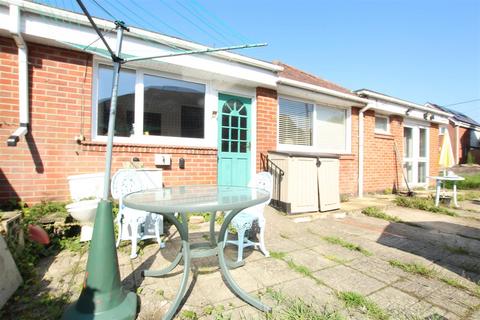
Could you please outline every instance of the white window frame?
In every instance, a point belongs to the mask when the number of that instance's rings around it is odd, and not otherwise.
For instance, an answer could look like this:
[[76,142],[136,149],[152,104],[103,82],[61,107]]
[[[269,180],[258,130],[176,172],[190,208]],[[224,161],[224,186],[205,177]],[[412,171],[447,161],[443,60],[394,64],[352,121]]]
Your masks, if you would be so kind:
[[[285,95],[278,96],[277,109],[277,128],[279,128],[280,114],[280,98],[291,100],[303,103],[313,104],[312,121],[312,145],[308,146],[285,144],[280,144],[280,133],[277,129],[277,150],[282,151],[317,152],[339,154],[351,154],[351,107],[346,107],[328,104],[301,98]],[[318,125],[316,121],[317,117],[317,110],[322,107],[325,107],[341,109],[346,111],[345,126],[345,150],[325,149],[319,148],[317,142]]]
[[[419,123],[411,122],[404,123],[404,127],[412,129],[412,138],[413,142],[412,147],[412,157],[407,158],[403,154],[403,165],[408,162],[412,162],[412,180],[408,182],[410,186],[423,186],[427,187],[429,182],[429,178],[430,150],[430,129],[428,125]],[[420,144],[420,129],[426,129],[426,157],[420,157],[420,152],[419,148]],[[425,182],[418,182],[419,174],[419,163],[426,163],[426,171],[425,175],[426,177]],[[404,136],[402,132],[402,139]],[[404,174],[407,174],[406,170]]]
[[[217,128],[216,119],[212,118],[213,111],[217,111],[218,98],[215,94],[213,89],[211,83],[197,78],[189,77],[143,68],[127,68],[136,72],[135,97],[134,104],[135,118],[134,134],[129,137],[114,137],[114,142],[139,145],[159,145],[174,146],[197,147],[206,147],[217,148],[216,133]],[[205,85],[204,116],[204,138],[190,138],[143,135],[144,88],[143,80],[145,74],[149,75],[162,77],[170,79],[179,80],[197,83]],[[93,64],[92,99],[92,120],[91,129],[93,142],[107,142],[107,136],[97,134],[98,120],[98,96],[99,74],[99,65],[104,65],[111,66],[111,64],[102,60],[95,59]]]
[[[390,134],[390,117],[386,115],[380,114],[375,114],[375,121],[374,132],[378,134]],[[381,118],[386,119],[387,123],[387,129],[385,130],[377,129],[376,126],[376,118]]]
[[448,129],[447,126],[439,126],[439,136],[444,136]]

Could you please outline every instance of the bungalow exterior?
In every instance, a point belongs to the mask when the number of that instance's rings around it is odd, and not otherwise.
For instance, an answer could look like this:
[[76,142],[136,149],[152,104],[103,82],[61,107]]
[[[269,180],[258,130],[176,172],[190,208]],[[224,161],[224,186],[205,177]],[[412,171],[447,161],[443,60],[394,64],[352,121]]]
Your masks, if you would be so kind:
[[[155,166],[156,154],[171,159],[162,165],[164,184],[168,186],[184,184],[245,184],[254,173],[262,170],[261,155],[273,151],[325,152],[338,154],[340,161],[340,193],[361,196],[365,193],[403,187],[402,165],[411,184],[417,186],[428,186],[428,175],[438,172],[438,126],[447,124],[450,113],[431,107],[412,103],[368,90],[354,92],[280,62],[270,63],[228,52],[219,52],[206,55],[195,55],[136,62],[125,66],[121,73],[112,170],[116,170],[135,159],[147,167]],[[26,1],[0,1],[0,137],[5,143],[0,144],[0,201],[19,199],[31,203],[47,200],[66,200],[69,196],[66,176],[103,171],[112,76],[111,64],[103,51],[90,45],[97,37],[84,16]],[[207,48],[198,44],[136,28],[131,28],[124,38],[123,53],[133,56],[170,53],[179,49],[190,50]],[[109,21],[96,19],[101,30],[112,30],[115,26]],[[114,35],[110,32],[105,37],[114,42]]]

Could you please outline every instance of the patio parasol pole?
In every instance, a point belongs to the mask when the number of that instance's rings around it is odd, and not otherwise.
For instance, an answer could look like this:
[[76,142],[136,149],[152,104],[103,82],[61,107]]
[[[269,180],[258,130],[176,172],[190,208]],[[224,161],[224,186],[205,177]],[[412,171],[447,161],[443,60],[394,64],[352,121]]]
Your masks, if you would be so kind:
[[127,320],[134,319],[137,311],[137,297],[135,293],[126,291],[122,286],[120,276],[115,240],[113,220],[112,204],[109,199],[110,189],[110,179],[112,156],[113,140],[115,128],[115,119],[117,103],[119,76],[122,60],[120,56],[124,30],[128,30],[122,21],[115,21],[117,30],[116,47],[116,53],[112,52],[81,0],[76,0],[111,54],[114,66],[113,80],[108,130],[108,139],[106,153],[106,160],[104,180],[104,194],[97,208],[92,238],[90,244],[86,271],[82,291],[77,302],[69,307],[63,315],[62,319],[117,319]]

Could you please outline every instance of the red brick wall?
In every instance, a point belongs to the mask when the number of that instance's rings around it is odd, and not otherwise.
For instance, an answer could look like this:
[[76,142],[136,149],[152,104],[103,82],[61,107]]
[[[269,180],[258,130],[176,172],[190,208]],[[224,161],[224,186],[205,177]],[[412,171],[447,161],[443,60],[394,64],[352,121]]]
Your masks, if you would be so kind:
[[358,192],[358,120],[359,108],[352,107],[351,114],[351,126],[352,124],[351,133],[351,154],[347,155],[342,155],[340,158],[340,175],[339,179],[340,193],[343,194],[356,195]]
[[[375,128],[375,112],[372,110],[367,110],[364,116],[364,135],[365,139],[364,144],[364,192],[374,192],[398,188],[402,180],[401,164],[403,157],[403,118],[399,116],[389,116],[390,134],[378,134],[374,132]],[[398,160],[395,151],[394,143],[396,143],[398,154]]]
[[470,136],[469,129],[461,127],[459,127],[458,130],[458,141],[459,139],[458,148],[458,154],[459,160],[458,158],[458,163],[462,164],[467,162],[467,156],[469,145],[470,140]]
[[[0,201],[19,198],[30,203],[46,200],[68,200],[69,194],[66,177],[75,174],[104,171],[105,144],[91,143],[91,98],[92,76],[92,57],[87,54],[29,43],[30,107],[30,133],[20,141],[16,147],[6,147],[6,140],[18,126],[18,111],[17,48],[12,40],[0,37],[0,149]],[[152,146],[116,145],[114,149],[113,170],[121,168],[124,161],[128,161],[133,157],[138,157],[146,167],[153,167],[154,153],[166,153],[172,155],[172,165],[164,170],[164,185],[173,185],[185,183],[199,183],[210,184],[216,182],[216,149]],[[81,145],[77,144],[73,138],[82,132],[88,139]],[[182,157],[186,160],[184,170],[178,169],[178,160]]]
[[256,92],[257,118],[257,124],[256,141],[257,145],[256,156],[257,161],[256,166],[257,172],[261,170],[261,154],[267,155],[269,151],[276,150],[277,144],[277,108],[278,110],[277,93],[275,90],[259,87]]

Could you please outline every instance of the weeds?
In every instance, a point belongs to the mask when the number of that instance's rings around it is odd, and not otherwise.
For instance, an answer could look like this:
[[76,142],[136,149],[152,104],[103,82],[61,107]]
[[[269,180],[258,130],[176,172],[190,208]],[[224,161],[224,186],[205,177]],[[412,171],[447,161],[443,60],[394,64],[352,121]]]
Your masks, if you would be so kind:
[[355,292],[348,291],[346,292],[338,292],[337,297],[342,300],[347,308],[354,308],[360,311],[366,313],[370,317],[374,319],[380,320],[384,320],[389,319],[389,315],[374,302],[360,294]]
[[366,256],[372,256],[373,254],[369,251],[363,248],[359,245],[352,243],[337,237],[326,236],[321,238],[329,243],[341,246],[349,250],[359,252]]
[[432,268],[429,268],[421,264],[417,263],[405,263],[398,260],[388,260],[389,264],[394,267],[398,268],[406,272],[413,274],[419,275],[430,278],[436,275],[436,271]]
[[455,212],[446,208],[442,207],[436,207],[432,199],[426,199],[415,197],[409,197],[397,196],[395,200],[396,205],[404,207],[418,209],[435,213],[443,214],[451,216],[459,216]]
[[443,247],[445,248],[444,249],[453,254],[466,255],[470,255],[470,252],[466,249],[462,247],[452,247],[447,245]]
[[403,222],[400,218],[386,214],[385,212],[380,209],[376,207],[367,207],[361,211],[364,215],[381,219],[392,222]]

